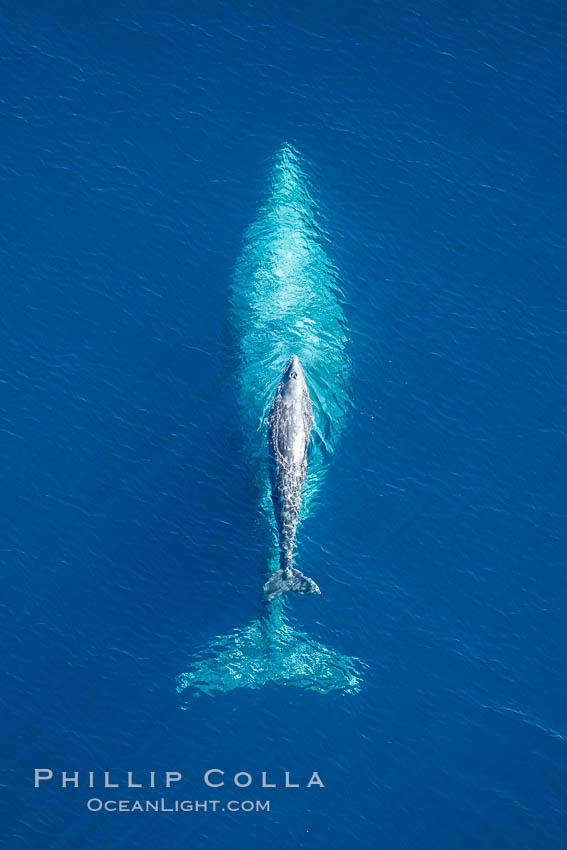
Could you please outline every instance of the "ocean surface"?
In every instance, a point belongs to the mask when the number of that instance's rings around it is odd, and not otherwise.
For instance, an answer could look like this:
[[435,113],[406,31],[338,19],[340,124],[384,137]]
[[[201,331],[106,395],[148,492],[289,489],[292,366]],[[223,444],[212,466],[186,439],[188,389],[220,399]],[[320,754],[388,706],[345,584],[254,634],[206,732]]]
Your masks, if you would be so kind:
[[[12,2],[0,8],[0,156],[2,223],[0,250],[1,687],[0,846],[32,850],[312,848],[316,850],[562,850],[567,834],[566,397],[567,332],[566,167],[567,10],[556,2],[216,2]],[[315,424],[295,564],[321,586],[321,597],[295,596],[266,609],[260,588],[278,561],[267,474],[266,414],[289,355],[300,355],[313,401]],[[91,812],[92,799],[270,800],[271,811]],[[225,788],[206,788],[201,777],[210,768],[225,770]],[[61,788],[61,771],[80,772],[80,788]],[[53,769],[54,779],[33,788],[34,768]],[[165,770],[182,772],[184,781],[163,789]],[[123,783],[118,790],[100,788],[104,770]],[[231,776],[251,773],[250,788],[235,788]],[[326,787],[304,787],[315,770]],[[144,789],[124,788],[127,770]],[[277,789],[260,788],[262,771]],[[286,770],[299,788],[284,788]]]

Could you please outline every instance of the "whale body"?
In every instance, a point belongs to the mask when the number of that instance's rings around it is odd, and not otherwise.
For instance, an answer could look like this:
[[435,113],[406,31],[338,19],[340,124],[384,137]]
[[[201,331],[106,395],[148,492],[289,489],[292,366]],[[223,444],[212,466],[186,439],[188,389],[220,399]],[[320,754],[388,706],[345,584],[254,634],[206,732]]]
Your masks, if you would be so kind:
[[[330,242],[318,213],[317,188],[311,181],[300,154],[287,144],[275,156],[263,204],[246,231],[232,279],[230,309],[233,338],[238,344],[238,370],[235,380],[244,453],[250,464],[262,522],[256,527],[265,541],[269,529],[278,545],[265,557],[262,585],[273,571],[253,622],[214,635],[193,657],[178,678],[178,692],[184,696],[182,707],[188,709],[194,696],[227,694],[241,688],[257,689],[269,684],[310,690],[320,694],[356,694],[362,689],[364,663],[324,644],[295,624],[290,623],[280,594],[296,586],[315,593],[315,586],[293,569],[300,564],[297,550],[293,560],[294,544],[305,510],[323,485],[328,459],[326,448],[332,453],[348,421],[350,362],[346,352],[348,334],[342,304],[340,276],[326,250]],[[298,377],[281,376],[287,363]],[[303,368],[288,362],[291,354],[297,354]],[[303,388],[298,400],[292,386]]]
[[308,466],[308,451],[313,423],[312,405],[302,366],[297,355],[292,355],[285,369],[268,417],[268,444],[270,456],[270,473],[273,507],[278,530],[280,550],[280,569],[263,585],[268,602],[290,590],[300,593],[321,593],[317,584],[293,566],[293,553],[304,485]]

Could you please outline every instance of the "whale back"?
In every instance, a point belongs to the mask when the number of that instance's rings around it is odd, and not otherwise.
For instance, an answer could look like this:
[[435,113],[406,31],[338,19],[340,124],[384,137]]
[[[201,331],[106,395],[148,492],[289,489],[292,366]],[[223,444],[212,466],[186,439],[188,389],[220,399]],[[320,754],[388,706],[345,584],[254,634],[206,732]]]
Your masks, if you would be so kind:
[[290,360],[276,394],[268,420],[268,443],[271,457],[270,474],[274,512],[279,534],[283,566],[290,566],[301,506],[301,499],[308,466],[308,450],[313,422],[312,406],[304,374],[298,359],[294,356]]
[[276,463],[302,466],[306,461],[307,452],[313,421],[312,405],[302,366],[297,355],[292,355],[284,371],[282,379],[278,387],[268,420],[270,444]]

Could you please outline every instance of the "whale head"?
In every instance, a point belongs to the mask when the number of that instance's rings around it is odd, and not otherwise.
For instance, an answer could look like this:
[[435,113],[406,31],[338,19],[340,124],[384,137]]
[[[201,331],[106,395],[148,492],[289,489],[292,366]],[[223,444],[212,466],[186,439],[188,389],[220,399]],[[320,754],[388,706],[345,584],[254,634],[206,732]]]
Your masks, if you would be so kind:
[[281,388],[282,396],[290,400],[297,399],[308,393],[304,372],[298,357],[296,355],[292,355],[284,371],[283,375]]

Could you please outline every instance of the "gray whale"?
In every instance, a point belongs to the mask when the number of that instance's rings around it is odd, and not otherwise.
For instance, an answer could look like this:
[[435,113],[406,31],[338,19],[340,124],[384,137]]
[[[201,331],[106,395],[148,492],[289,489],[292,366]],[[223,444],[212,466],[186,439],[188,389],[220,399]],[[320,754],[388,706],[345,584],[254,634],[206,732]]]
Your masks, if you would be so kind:
[[268,444],[270,456],[270,474],[273,506],[279,536],[281,568],[263,585],[268,602],[290,590],[300,593],[321,593],[317,584],[293,566],[293,553],[303,490],[308,466],[308,450],[313,422],[312,406],[302,366],[297,356],[292,355],[278,387],[268,420]]

